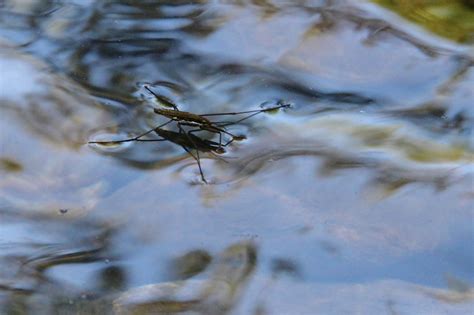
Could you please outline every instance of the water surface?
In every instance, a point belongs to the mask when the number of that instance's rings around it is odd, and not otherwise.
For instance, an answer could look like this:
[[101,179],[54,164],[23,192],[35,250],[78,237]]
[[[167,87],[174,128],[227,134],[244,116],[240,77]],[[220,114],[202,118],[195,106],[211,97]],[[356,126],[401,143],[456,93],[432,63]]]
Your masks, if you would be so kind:
[[[159,313],[220,314],[466,314],[474,309],[473,197],[474,58],[472,25],[467,22],[473,11],[467,0],[434,6],[421,1],[413,11],[405,8],[403,2],[327,1],[8,1],[0,5],[0,259],[0,309],[7,314],[154,314]],[[163,121],[152,109],[163,106],[145,87],[174,102],[182,110],[200,114],[254,110],[283,100],[292,106],[274,113],[264,113],[230,126],[227,131],[246,136],[246,140],[233,142],[222,156],[201,152],[201,165],[209,184],[202,183],[196,161],[179,146],[169,141],[141,143],[133,142],[113,146],[89,145],[87,141],[125,138],[142,133]],[[451,23],[448,34],[432,28],[436,23]],[[198,133],[200,137],[217,141],[217,135]]]

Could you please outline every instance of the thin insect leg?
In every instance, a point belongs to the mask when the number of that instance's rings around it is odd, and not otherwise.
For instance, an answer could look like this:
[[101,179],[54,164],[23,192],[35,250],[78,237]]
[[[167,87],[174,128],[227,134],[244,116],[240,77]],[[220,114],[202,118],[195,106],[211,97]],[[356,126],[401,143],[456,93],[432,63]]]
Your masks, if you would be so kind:
[[212,124],[197,124],[191,123],[184,121],[177,121],[177,125],[178,123],[181,127],[184,126],[195,126],[199,128],[200,129],[193,129],[187,132],[192,134],[192,133],[200,131],[205,131],[216,134],[219,134],[219,146],[222,147],[222,133],[228,134],[230,136],[240,138],[228,132],[223,128],[219,128],[219,127]]
[[207,184],[208,183],[205,178],[200,164],[200,160],[199,157],[194,156],[190,150],[184,146],[181,146],[185,151],[195,159],[198,165],[198,166],[200,173],[201,178],[203,181],[203,182]]
[[234,141],[234,140],[233,136],[230,140],[223,145],[224,147],[229,145],[230,144]]
[[[227,131],[224,127],[220,128],[221,126],[214,125],[210,125],[208,126],[204,125],[200,127],[201,130],[206,131],[213,133],[218,133],[220,138],[219,139],[220,147],[224,147],[231,143],[232,141],[237,140],[242,140],[247,138],[244,136],[239,136],[231,133]],[[227,143],[222,145],[222,133],[229,135],[231,137],[231,141],[227,142]]]
[[133,141],[139,141],[140,138],[154,131],[155,129],[163,127],[167,125],[173,121],[174,120],[170,120],[165,123],[155,127],[135,137],[130,138],[121,140],[103,141],[90,141],[87,143],[92,144],[102,144],[121,143]]
[[222,124],[218,122],[214,122],[215,125],[216,123],[219,127],[223,127],[235,124],[237,124],[252,117],[257,115],[263,111],[259,111],[259,112],[254,113],[236,121],[222,123]]
[[[234,139],[241,139],[246,137],[244,137],[235,135],[229,132],[223,128],[219,128],[222,126],[218,126],[212,125],[211,127],[212,129],[210,130],[205,128],[202,128],[202,130],[206,130],[212,132],[221,134],[222,133],[226,134],[230,136]],[[218,131],[211,130],[213,129],[217,130]]]
[[234,115],[245,114],[254,113],[258,113],[262,112],[271,111],[282,108],[290,107],[290,104],[280,104],[280,105],[268,108],[265,108],[257,110],[253,110],[237,112],[214,113],[204,114],[199,114],[199,116],[215,116]]
[[197,132],[204,131],[206,131],[219,134],[219,139],[218,146],[219,144],[219,149],[222,149],[223,146],[226,146],[222,144],[222,132],[220,131],[209,131],[205,129],[192,129],[194,130],[189,130],[188,133],[189,134],[191,135]]
[[170,119],[172,120],[168,120],[167,122],[157,126],[152,129],[148,130],[148,131],[143,133],[136,137],[134,138],[137,139],[138,139],[154,131],[155,129],[164,127],[165,126],[172,122],[174,120]]
[[185,132],[180,123],[177,124],[180,132],[181,133],[185,134],[188,139],[194,147],[194,148],[196,152],[196,156],[191,153],[189,149],[188,149],[184,146],[182,146],[185,151],[193,157],[196,161],[197,162],[201,177],[204,183],[208,183],[205,178],[203,173],[200,161],[200,157],[198,148],[194,141],[193,141],[191,136],[186,132]]
[[198,114],[201,116],[220,116],[231,115],[231,116],[243,114],[258,113],[265,111],[267,111],[277,109],[281,107],[279,105],[278,107],[266,109],[253,110],[237,112],[228,112],[220,113],[216,113]]
[[139,139],[134,141],[141,142],[154,142],[165,141],[169,141],[166,139]]
[[198,162],[198,166],[199,164],[199,162],[197,157],[187,148],[183,145],[180,146],[194,159]]
[[231,139],[221,146],[225,147],[229,145],[236,140],[237,140],[237,141],[246,139],[246,136],[232,136]]

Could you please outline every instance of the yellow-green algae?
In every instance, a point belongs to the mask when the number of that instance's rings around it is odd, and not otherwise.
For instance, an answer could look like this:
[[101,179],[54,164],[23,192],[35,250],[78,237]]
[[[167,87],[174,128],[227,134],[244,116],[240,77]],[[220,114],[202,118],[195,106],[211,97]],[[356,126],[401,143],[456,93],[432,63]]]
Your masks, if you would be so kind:
[[474,42],[474,2],[467,0],[376,0],[372,1],[395,12],[407,19],[438,35],[460,43],[470,43]]

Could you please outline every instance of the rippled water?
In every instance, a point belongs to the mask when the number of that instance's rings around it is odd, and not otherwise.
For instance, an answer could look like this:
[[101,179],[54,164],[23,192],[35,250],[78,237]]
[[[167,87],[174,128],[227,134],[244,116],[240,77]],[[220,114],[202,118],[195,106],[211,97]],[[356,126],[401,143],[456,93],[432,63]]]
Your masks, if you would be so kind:
[[[408,314],[465,314],[474,311],[474,163],[474,61],[472,7],[469,1],[419,1],[412,7],[401,1],[41,1],[9,0],[0,3],[0,312],[7,314]],[[103,146],[86,143],[95,140],[114,140],[135,136],[165,121],[152,110],[165,106],[145,88],[177,104],[180,110],[199,114],[255,110],[284,100],[292,107],[258,115],[227,127],[227,131],[247,138],[227,145],[224,155],[201,151],[200,162],[208,184],[202,183],[196,161],[174,141],[134,142]],[[219,141],[216,133],[196,134],[205,140]],[[228,115],[225,121],[236,121],[240,117]],[[225,119],[211,115],[213,121]]]

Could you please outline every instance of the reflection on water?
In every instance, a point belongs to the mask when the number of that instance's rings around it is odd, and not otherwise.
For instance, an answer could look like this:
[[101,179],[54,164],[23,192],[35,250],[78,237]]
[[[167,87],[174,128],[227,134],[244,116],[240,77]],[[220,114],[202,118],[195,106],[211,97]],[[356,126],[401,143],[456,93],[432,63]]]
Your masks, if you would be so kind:
[[[467,314],[473,307],[474,262],[472,224],[474,206],[473,167],[474,84],[471,7],[467,1],[287,1],[134,1],[31,1],[9,0],[0,3],[0,290],[0,312],[47,314],[142,314],[146,313],[241,314],[341,314],[358,312],[370,314]],[[176,104],[180,110],[198,114],[249,111],[283,100],[292,107],[239,121],[238,116],[209,116],[227,126],[222,140],[217,132],[198,132],[199,141],[172,128],[161,132],[169,141],[93,145],[86,142],[133,137],[167,121],[153,110]],[[199,142],[201,168],[211,184],[202,185],[196,163],[179,144],[190,138]],[[230,144],[216,154],[220,142],[228,142],[233,135],[245,136]]]
[[422,25],[432,31],[438,34],[460,42],[473,43],[474,39],[474,6],[473,2],[469,0],[429,1],[397,1],[375,0],[374,2],[379,3]]
[[204,250],[193,250],[181,256],[174,259],[169,267],[173,270],[169,273],[176,276],[176,278],[181,279],[185,279],[190,278],[198,274],[206,269],[209,264],[212,260],[212,256],[208,252]]
[[[51,313],[55,303],[86,294],[82,289],[74,288],[74,285],[63,283],[56,278],[56,271],[69,265],[80,264],[93,265],[95,270],[99,273],[106,273],[118,257],[113,252],[111,241],[114,234],[114,227],[106,223],[94,222],[87,220],[68,220],[64,214],[59,213],[55,216],[46,216],[34,214],[19,215],[17,210],[2,211],[0,215],[2,222],[0,233],[2,237],[2,250],[0,270],[2,291],[0,295],[2,313],[15,313],[37,308],[39,313]],[[100,287],[107,288],[104,293],[110,292],[110,279],[99,277],[97,283],[91,282],[89,288]],[[36,292],[49,292],[49,295],[41,297],[41,303],[37,302]],[[80,279],[81,275],[76,274],[73,278]]]
[[[204,314],[226,314],[232,309],[247,280],[255,268],[257,260],[257,251],[253,243],[240,243],[229,246],[221,253],[208,279],[203,281],[179,281],[163,283],[136,288],[120,296],[114,303],[115,310],[119,314],[153,314],[162,313],[171,314],[191,311]],[[188,254],[188,258],[192,257]]]

